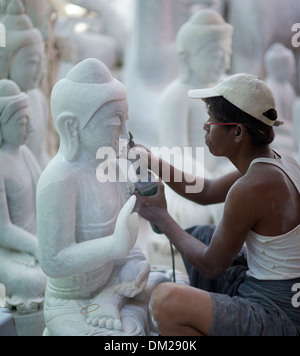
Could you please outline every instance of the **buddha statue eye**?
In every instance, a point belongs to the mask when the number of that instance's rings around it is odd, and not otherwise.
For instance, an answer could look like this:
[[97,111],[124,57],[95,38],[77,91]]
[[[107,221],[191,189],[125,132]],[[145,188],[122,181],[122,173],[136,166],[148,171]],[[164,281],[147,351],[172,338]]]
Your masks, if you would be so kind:
[[109,127],[117,127],[121,126],[122,122],[122,118],[120,114],[116,114],[112,116],[108,119],[106,126]]

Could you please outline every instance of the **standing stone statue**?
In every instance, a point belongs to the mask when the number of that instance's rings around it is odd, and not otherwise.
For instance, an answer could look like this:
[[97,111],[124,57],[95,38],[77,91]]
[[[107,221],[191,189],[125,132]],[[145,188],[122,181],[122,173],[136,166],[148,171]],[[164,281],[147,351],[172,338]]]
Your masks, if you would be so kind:
[[129,184],[116,181],[98,182],[97,177],[97,169],[102,161],[97,159],[97,151],[102,148],[113,149],[118,156],[120,139],[128,139],[126,124],[128,117],[127,91],[121,83],[112,77],[106,66],[97,59],[86,59],[77,65],[60,81],[54,87],[51,100],[53,118],[60,137],[59,151],[43,172],[38,185],[37,198],[39,246],[41,266],[49,278],[47,286],[44,311],[46,326],[45,335],[149,335],[151,329],[148,318],[149,286],[158,282],[151,277],[148,282],[150,266],[136,242],[138,231],[138,222],[136,214],[132,213],[135,203],[135,197],[130,198],[131,188]]
[[0,81],[0,215],[0,282],[6,286],[6,306],[13,311],[17,326],[19,335],[42,335],[44,327],[43,320],[43,305],[46,282],[46,276],[42,271],[38,261],[38,245],[36,215],[36,187],[41,172],[39,166],[31,152],[25,145],[32,129],[29,117],[30,113],[29,108],[28,96],[20,90],[14,82],[5,79]]

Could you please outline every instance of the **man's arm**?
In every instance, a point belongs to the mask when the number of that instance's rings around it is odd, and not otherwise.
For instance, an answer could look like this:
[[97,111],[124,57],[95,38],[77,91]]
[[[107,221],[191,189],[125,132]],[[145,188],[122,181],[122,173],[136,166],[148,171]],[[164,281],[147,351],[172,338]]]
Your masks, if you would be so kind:
[[211,278],[215,278],[224,272],[230,266],[242,247],[249,231],[255,224],[259,218],[260,213],[257,204],[256,194],[248,189],[243,182],[238,182],[230,191],[226,200],[223,217],[215,231],[211,244],[207,246],[187,233],[172,219],[168,213],[165,199],[163,193],[163,186],[161,183],[157,195],[152,197],[142,197],[137,194],[138,200],[137,209],[141,216],[155,224],[169,239],[183,256],[202,273]]
[[[228,191],[237,180],[242,177],[242,174],[237,170],[216,179],[207,179],[203,177],[198,177],[179,170],[161,158],[155,156],[149,152],[148,167],[158,176],[163,180],[163,172],[170,172],[170,179],[164,182],[179,195],[189,200],[201,205],[207,205],[221,203],[225,201]],[[188,193],[187,188],[195,185],[202,180],[203,190],[198,193]]]

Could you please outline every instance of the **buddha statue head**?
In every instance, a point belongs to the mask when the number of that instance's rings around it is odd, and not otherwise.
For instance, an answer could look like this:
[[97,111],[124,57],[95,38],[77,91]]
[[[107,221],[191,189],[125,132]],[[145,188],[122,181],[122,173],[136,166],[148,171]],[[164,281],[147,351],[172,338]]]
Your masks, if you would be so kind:
[[119,145],[119,139],[128,137],[128,133],[125,125],[128,115],[128,110],[127,91],[124,85],[117,80],[113,78],[109,70],[99,59],[90,58],[81,62],[71,69],[65,78],[56,83],[52,91],[51,100],[51,106],[52,116],[57,130],[60,137],[60,151],[66,160],[71,161],[76,161],[83,149],[89,152],[89,154],[95,158],[98,149],[102,147],[112,147],[118,153]]
[[9,79],[15,81],[22,91],[26,92],[39,86],[43,74],[44,58],[44,41],[40,31],[33,27],[31,20],[25,13],[23,3],[19,0],[10,0],[6,7],[2,22],[5,25],[7,37],[5,48],[0,48],[0,79]]
[[18,149],[22,145],[26,143],[32,130],[29,117],[30,115],[28,98],[26,94],[20,91],[19,87],[17,86],[15,82],[4,79],[0,81],[0,147],[6,145],[12,148]]
[[265,55],[264,61],[267,74],[268,77],[273,79],[278,82],[282,82],[291,81],[293,76],[296,72],[296,62],[294,54],[290,49],[286,48],[283,44],[279,43],[274,43],[268,50]]
[[232,41],[233,27],[225,22],[220,14],[210,9],[203,9],[194,14],[179,30],[177,36],[177,46],[180,71],[180,79],[184,82],[188,82],[192,80],[197,85],[201,84],[206,85],[219,82],[222,76],[230,67],[230,63],[232,51]]

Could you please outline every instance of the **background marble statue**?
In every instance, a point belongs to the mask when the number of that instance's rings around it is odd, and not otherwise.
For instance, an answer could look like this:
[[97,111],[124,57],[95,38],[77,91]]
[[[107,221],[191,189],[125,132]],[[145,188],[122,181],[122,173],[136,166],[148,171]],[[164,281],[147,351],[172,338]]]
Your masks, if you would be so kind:
[[[42,268],[49,277],[47,287],[44,312],[47,329],[45,335],[144,335],[150,332],[147,311],[149,293],[146,286],[150,270],[150,266],[136,242],[138,231],[138,222],[136,214],[131,214],[135,204],[135,197],[130,198],[130,187],[127,183],[111,182],[100,183],[97,179],[97,170],[101,162],[95,158],[100,147],[110,147],[119,153],[119,139],[128,139],[126,124],[128,117],[127,93],[123,84],[113,78],[105,65],[97,59],[86,59],[77,65],[68,73],[67,77],[56,84],[52,93],[52,115],[60,137],[60,147],[57,154],[45,169],[39,181],[37,193],[38,228],[40,256]],[[157,282],[150,278],[148,285]]]
[[295,50],[292,46],[291,41],[293,33],[291,31],[293,25],[299,22],[300,14],[300,0],[294,0],[283,1],[279,0],[263,0],[259,1],[247,0],[225,0],[228,7],[228,21],[234,26],[233,45],[232,73],[246,72],[264,77],[264,72],[263,59],[266,52],[271,45],[275,42],[280,42],[290,49]]
[[28,94],[30,105],[32,112],[32,123],[34,130],[27,144],[43,169],[50,160],[46,150],[47,116],[47,104],[43,93],[39,88],[44,72],[44,60],[45,50],[44,41],[40,31],[33,27],[31,20],[25,13],[23,3],[19,0],[10,0],[7,4],[2,21],[6,28],[7,38],[7,46],[4,48],[0,48],[0,79],[10,79],[16,82],[20,89]]
[[176,56],[176,35],[178,30],[190,17],[194,13],[202,6],[215,6],[218,2],[211,0],[184,0],[180,1],[166,0],[155,0],[149,1],[139,0],[135,0],[135,16],[131,35],[128,42],[128,46],[124,65],[123,76],[123,80],[128,90],[129,110],[130,119],[129,128],[133,133],[138,142],[154,147],[159,145],[158,118],[158,102],[162,92],[169,83],[177,76],[178,70],[178,64]]
[[265,81],[271,89],[275,99],[277,112],[280,120],[284,121],[284,125],[280,129],[276,130],[276,135],[273,146],[275,148],[290,155],[295,156],[296,152],[295,144],[293,138],[293,110],[296,98],[296,92],[292,83],[296,73],[296,63],[294,53],[289,49],[280,43],[274,43],[267,51],[264,59],[266,72],[266,76]]
[[208,118],[206,104],[200,101],[196,102],[188,97],[186,94],[191,89],[199,88],[214,87],[226,74],[230,67],[230,62],[232,50],[232,36],[233,30],[232,26],[226,23],[220,14],[212,10],[204,9],[193,15],[179,30],[177,36],[177,55],[179,66],[179,74],[177,78],[168,85],[162,94],[159,102],[158,117],[158,124],[160,140],[160,145],[171,148],[177,146],[182,148],[187,147],[192,147],[195,153],[196,147],[204,147],[205,155],[205,167],[208,171],[214,172],[221,169],[222,159],[214,158],[206,148],[203,127]]
[[[15,83],[9,80],[0,80],[0,163],[1,167],[0,174],[0,282],[6,286],[6,303],[8,308],[15,311],[15,316],[17,327],[22,314],[33,314],[42,310],[46,283],[46,277],[42,271],[38,261],[38,245],[35,202],[36,196],[36,187],[41,172],[38,164],[30,151],[25,144],[29,137],[31,130],[29,105],[28,96],[21,92]],[[40,315],[29,323],[21,326],[19,330],[20,335],[31,335],[31,328],[35,334],[40,326]],[[39,330],[40,336],[43,330]]]

